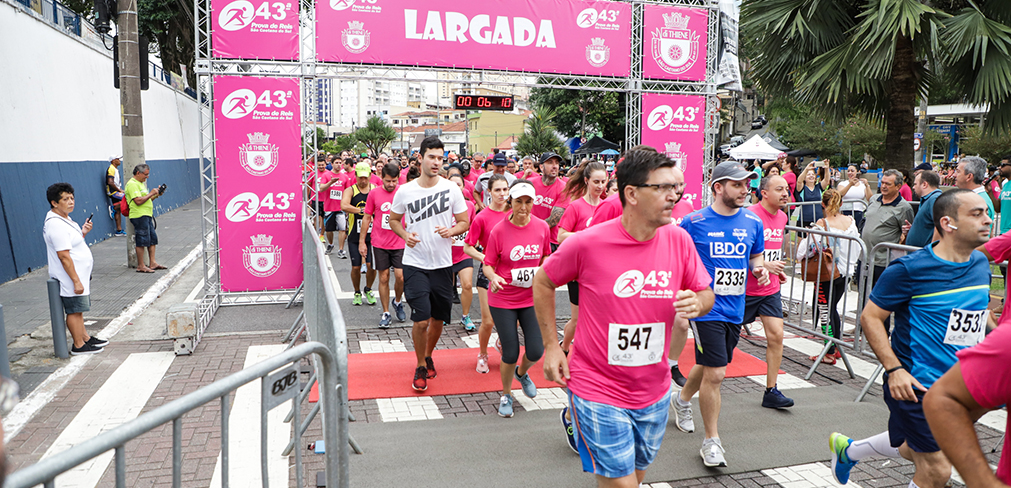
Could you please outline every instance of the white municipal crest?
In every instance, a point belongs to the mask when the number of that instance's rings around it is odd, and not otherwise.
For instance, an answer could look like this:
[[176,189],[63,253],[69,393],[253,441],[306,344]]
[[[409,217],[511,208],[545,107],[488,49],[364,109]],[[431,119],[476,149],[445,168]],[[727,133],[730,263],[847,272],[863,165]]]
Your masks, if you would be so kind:
[[591,44],[586,47],[586,59],[593,67],[603,67],[609,60],[609,56],[610,48],[604,44],[604,38],[591,38]]
[[663,71],[672,74],[682,74],[694,65],[698,57],[700,35],[688,28],[690,18],[678,12],[663,14],[666,27],[656,29],[652,35],[651,52],[654,60]]
[[248,143],[240,145],[239,150],[239,158],[241,166],[250,174],[254,176],[264,176],[270,174],[276,167],[279,161],[279,149],[277,145],[268,143],[270,135],[259,132],[247,134]]
[[687,154],[681,150],[681,144],[677,142],[666,142],[664,154],[670,159],[675,162],[676,167],[683,172],[685,171],[687,164]]
[[271,244],[273,237],[265,234],[260,234],[250,237],[252,244],[243,249],[243,263],[248,272],[254,276],[262,278],[271,276],[280,268],[281,262],[281,247]]
[[363,52],[368,48],[370,41],[370,32],[364,29],[364,23],[359,21],[348,21],[348,28],[342,31],[342,44],[349,52],[357,54]]

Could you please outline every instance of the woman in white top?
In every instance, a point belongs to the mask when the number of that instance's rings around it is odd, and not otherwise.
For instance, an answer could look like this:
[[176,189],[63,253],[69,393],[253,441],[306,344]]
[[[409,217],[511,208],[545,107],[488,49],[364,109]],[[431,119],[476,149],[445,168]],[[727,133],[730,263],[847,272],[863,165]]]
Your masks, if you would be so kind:
[[[869,201],[872,195],[871,189],[864,178],[860,177],[860,171],[855,163],[848,166],[846,173],[847,180],[838,185],[838,190],[844,200],[848,201],[842,204],[841,210],[842,214],[851,216],[855,219],[858,229],[862,229],[863,223],[863,215],[866,208],[866,201]],[[847,200],[864,200],[859,202],[851,202]]]
[[[798,243],[798,259],[809,256],[815,241],[822,247],[829,247],[832,251],[835,268],[841,275],[837,278],[825,277],[826,281],[819,282],[815,289],[815,322],[820,324],[824,333],[838,339],[842,338],[842,325],[838,309],[839,301],[848,288],[848,280],[853,275],[857,261],[860,255],[860,247],[856,240],[860,234],[853,218],[840,212],[842,200],[841,193],[833,189],[827,189],[822,196],[824,218],[818,220],[814,225],[814,229],[844,234],[856,239],[842,239],[835,237],[827,237],[810,234]],[[841,355],[833,345],[822,361],[828,364],[834,364]],[[818,356],[812,356],[813,361]]]

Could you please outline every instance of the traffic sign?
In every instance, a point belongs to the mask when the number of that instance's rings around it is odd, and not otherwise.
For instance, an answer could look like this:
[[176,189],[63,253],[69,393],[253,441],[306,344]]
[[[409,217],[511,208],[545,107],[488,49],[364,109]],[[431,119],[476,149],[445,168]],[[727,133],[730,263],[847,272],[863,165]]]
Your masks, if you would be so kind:
[[921,146],[921,138],[915,138],[914,141],[913,145],[914,151],[919,151]]

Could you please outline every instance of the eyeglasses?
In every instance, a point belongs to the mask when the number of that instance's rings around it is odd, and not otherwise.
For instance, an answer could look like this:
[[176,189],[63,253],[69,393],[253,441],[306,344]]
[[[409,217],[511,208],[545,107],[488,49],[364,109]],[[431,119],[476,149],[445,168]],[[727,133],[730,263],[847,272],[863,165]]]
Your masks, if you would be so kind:
[[635,187],[640,188],[647,188],[645,187],[653,188],[657,190],[661,193],[671,193],[677,190],[682,190],[686,185],[685,183],[675,184],[663,183],[665,184],[648,184],[634,185]]

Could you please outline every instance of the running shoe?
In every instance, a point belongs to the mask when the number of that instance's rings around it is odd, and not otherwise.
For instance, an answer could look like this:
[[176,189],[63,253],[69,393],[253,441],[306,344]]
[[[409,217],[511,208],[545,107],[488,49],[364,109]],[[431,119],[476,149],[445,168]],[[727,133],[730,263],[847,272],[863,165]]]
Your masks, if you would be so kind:
[[371,306],[377,303],[376,296],[375,298],[376,293],[372,290],[366,290],[363,295],[366,303]]
[[427,390],[427,369],[423,366],[417,367],[414,375],[414,379],[412,384],[412,388],[417,391],[423,391]]
[[454,286],[453,292],[453,296],[452,303],[455,304],[459,304],[461,303],[459,293]]
[[704,440],[700,453],[702,457],[704,465],[708,467],[726,467],[727,465],[724,455],[725,451],[718,438],[710,438]]
[[511,418],[513,415],[513,399],[511,395],[503,395],[500,400],[500,403],[498,411],[498,416],[506,418]]
[[795,402],[791,399],[786,397],[779,391],[777,387],[774,387],[765,392],[763,397],[762,406],[766,408],[772,408],[776,409],[792,407]]
[[675,386],[676,386],[675,391],[683,388],[687,381],[687,378],[682,375],[678,368],[678,364],[671,367],[672,381]]
[[348,257],[347,253],[343,249],[339,249],[337,253],[338,258],[341,259],[348,259]]
[[326,243],[325,235],[323,234],[322,233],[319,237],[319,238],[322,243]]
[[427,374],[427,379],[433,379],[437,377],[437,372],[434,366],[434,362],[432,357],[426,357],[425,359]]
[[115,211],[113,206],[109,204],[108,209],[109,217],[110,219],[114,219],[115,217]]
[[391,322],[391,316],[389,312],[384,312],[381,317],[379,324],[379,328],[384,329],[389,329]]
[[564,407],[560,414],[560,419],[566,434],[568,445],[572,450],[578,454],[577,444],[574,435],[574,427],[571,421],[565,417],[570,407]]
[[404,308],[403,302],[398,304],[391,300],[391,305],[395,312],[398,321],[403,323],[406,319],[406,314]]
[[847,449],[852,442],[852,439],[840,433],[831,433],[829,443],[831,454],[831,464],[833,476],[838,483],[843,485],[847,484],[851,470],[859,461],[851,461],[846,454]]
[[464,327],[466,331],[471,332],[475,330],[476,326],[468,315],[464,315],[461,320],[461,322]]
[[537,393],[537,387],[529,376],[529,373],[520,376],[518,372],[518,365],[514,370],[514,374],[515,378],[519,381],[522,387],[523,392],[527,397],[532,398],[536,397]]
[[102,352],[103,350],[102,348],[85,342],[80,348],[76,347],[72,347],[70,353],[72,355],[83,355],[96,354]]
[[99,348],[103,348],[109,344],[109,341],[100,339],[94,336],[90,336],[92,337],[87,341],[87,343]]
[[490,370],[488,363],[488,358],[487,354],[479,354],[476,369],[477,373],[485,374],[489,372]]
[[362,305],[363,301],[362,300],[362,294],[359,292],[355,292],[353,297],[352,304],[352,305],[357,306],[358,306]]
[[671,397],[671,409],[674,410],[676,418],[676,424],[679,430],[688,433],[694,432],[695,428],[692,413],[692,408],[690,402],[686,405],[683,406],[678,403],[679,394],[673,394]]
[[331,244],[326,246],[325,255],[329,255],[332,253],[334,246]]
[[126,232],[123,230],[119,230],[121,231],[116,231],[114,235],[118,237],[124,237],[126,236]]

